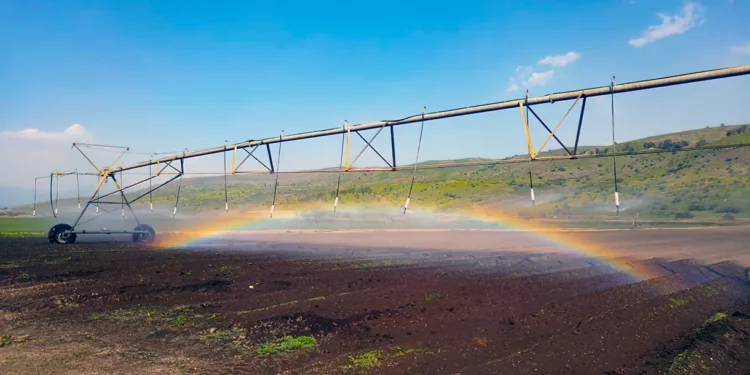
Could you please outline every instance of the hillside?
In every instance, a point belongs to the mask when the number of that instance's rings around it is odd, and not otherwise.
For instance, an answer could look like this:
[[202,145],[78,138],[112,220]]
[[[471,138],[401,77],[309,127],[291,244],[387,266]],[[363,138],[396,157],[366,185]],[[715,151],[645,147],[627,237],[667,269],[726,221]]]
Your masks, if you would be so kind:
[[[698,129],[630,141],[617,144],[616,153],[655,149],[675,151],[661,154],[617,156],[617,170],[621,204],[621,217],[732,220],[750,217],[750,148],[739,148],[678,152],[689,147],[750,143],[750,132],[747,125]],[[412,198],[413,207],[428,207],[448,210],[474,205],[499,208],[521,216],[594,219],[614,215],[614,183],[612,158],[607,156],[613,151],[611,146],[583,146],[580,150],[597,158],[573,160],[541,161],[492,165],[493,160],[467,159],[453,162],[486,162],[485,165],[428,169],[430,165],[445,163],[437,160],[421,163]],[[408,165],[395,172],[347,173],[343,175],[340,199],[341,205],[362,204],[397,207],[403,204],[408,192],[412,170]],[[333,173],[284,175],[279,178],[278,205],[317,202],[333,203],[337,175]],[[222,176],[184,179],[179,203],[182,211],[218,211],[224,208],[224,184]],[[229,199],[231,207],[270,206],[275,176],[270,175],[230,176]],[[154,194],[154,203],[160,207],[171,207],[174,203],[177,188],[175,183]],[[529,167],[531,171],[536,195],[536,206],[532,208],[529,193]],[[551,150],[542,156],[561,155],[564,150]],[[50,209],[41,205],[40,213]],[[521,155],[508,159],[529,157]]]

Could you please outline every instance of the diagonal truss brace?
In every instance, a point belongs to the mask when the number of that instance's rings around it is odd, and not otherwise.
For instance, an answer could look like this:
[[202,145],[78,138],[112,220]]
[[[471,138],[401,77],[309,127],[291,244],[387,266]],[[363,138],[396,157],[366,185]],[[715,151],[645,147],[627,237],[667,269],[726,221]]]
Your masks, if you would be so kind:
[[237,159],[238,149],[236,146],[234,149],[234,153],[233,157],[231,173],[233,174],[240,173],[244,173],[246,172],[239,171],[240,167],[251,157],[257,161],[261,165],[270,173],[273,174],[275,171],[273,161],[269,144],[265,144],[268,157],[268,165],[262,161],[256,156],[254,154],[260,145],[254,146],[249,152],[247,148],[241,148],[247,154],[237,165]]
[[[554,138],[557,143],[562,147],[571,158],[576,158],[580,135],[581,128],[585,109],[586,97],[580,93],[568,110],[563,116],[554,129],[550,129],[547,125],[533,109],[529,106],[525,107],[539,122],[549,134],[549,135],[538,151],[534,152],[528,124],[528,120],[523,110],[523,105],[520,106],[527,136],[530,150],[531,159],[534,160],[542,153],[550,140]],[[575,146],[573,152],[558,138],[556,134],[560,127],[582,96],[583,98],[575,141]]]
[[377,137],[388,124],[386,123],[378,129],[378,131],[368,140],[357,130],[354,131],[366,144],[350,164],[348,161],[348,155],[351,144],[350,139],[347,139],[347,163],[345,171],[349,171],[356,162],[368,148],[375,152],[380,159],[393,171],[397,170],[395,152],[395,136],[392,124],[390,128],[392,162],[388,161],[372,144]]

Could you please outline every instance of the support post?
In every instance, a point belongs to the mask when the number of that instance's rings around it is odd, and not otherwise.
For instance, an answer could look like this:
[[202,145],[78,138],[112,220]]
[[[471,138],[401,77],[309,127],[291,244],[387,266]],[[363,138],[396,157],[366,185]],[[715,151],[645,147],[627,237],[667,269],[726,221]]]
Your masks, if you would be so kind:
[[275,170],[274,167],[272,156],[270,148],[270,144],[266,143],[267,153],[270,166],[270,173],[274,173]]
[[235,144],[234,150],[231,170],[233,175],[236,173],[236,167],[237,151],[238,149],[236,145]]
[[397,170],[396,158],[395,139],[394,128],[391,124],[390,129],[391,142],[392,154],[392,170],[395,171]]
[[350,168],[350,164],[349,160],[350,160],[351,138],[351,131],[349,127],[348,126],[348,120],[346,123],[346,141],[345,162],[345,171],[349,172]]
[[518,104],[521,112],[524,127],[527,137],[527,141],[531,160],[534,160],[536,157],[534,150],[531,136],[528,123],[527,118],[524,111],[524,103],[522,102]]
[[583,99],[578,125],[577,131],[574,148],[573,155],[576,158],[578,154],[577,151],[579,143],[580,135],[581,131],[582,123],[584,116],[586,101],[587,98],[584,95]]

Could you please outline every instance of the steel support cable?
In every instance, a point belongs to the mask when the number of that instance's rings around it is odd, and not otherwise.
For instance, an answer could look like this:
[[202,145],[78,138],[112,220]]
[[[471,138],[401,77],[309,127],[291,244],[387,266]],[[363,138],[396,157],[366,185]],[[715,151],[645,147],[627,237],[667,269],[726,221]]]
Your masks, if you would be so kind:
[[[343,169],[344,154],[346,137],[347,132],[342,132],[342,139],[340,159],[340,164],[339,168],[337,185],[334,203],[333,211],[336,212],[339,199],[341,180]],[[344,128],[346,131],[347,126],[345,122]]]
[[76,174],[77,192],[77,197],[78,209],[80,212],[81,208],[80,193],[80,188],[79,175],[76,170]]
[[49,179],[50,177],[50,183],[49,192],[50,202],[51,212],[53,213],[53,217],[56,218],[55,209],[53,198],[53,174],[50,174]]
[[612,157],[613,161],[614,186],[615,192],[616,214],[619,215],[619,196],[617,176],[616,150],[615,127],[615,116],[614,97],[614,93],[615,77],[613,76],[611,80],[611,119],[612,129],[613,151]]
[[151,212],[154,212],[154,197],[155,196],[151,195],[153,188],[153,183],[151,168],[152,164],[148,164],[148,199],[149,205],[151,208]]
[[37,182],[38,178],[35,178],[34,181],[34,196],[33,207],[33,211],[32,216],[36,216],[36,210],[37,192]]
[[55,196],[55,214],[56,216],[58,212],[59,202],[59,181],[60,177],[58,175],[55,180],[55,191],[56,189]]
[[406,214],[410,201],[410,199],[415,181],[417,171],[419,156],[421,145],[423,133],[424,125],[424,116],[426,111],[426,107],[423,107],[422,115],[422,119],[420,127],[420,131],[418,140],[418,144],[412,178],[410,186],[408,195],[404,205],[404,214]]
[[[122,192],[121,197],[121,214],[122,218],[125,218],[124,203],[124,192]],[[123,174],[122,170],[120,173],[120,180],[123,186],[125,186]]]
[[[278,172],[280,169],[280,162],[281,150],[282,142],[279,142],[278,147],[278,152],[276,168],[276,175],[273,193],[272,203],[270,215],[270,218],[274,218],[273,217],[275,206],[277,196],[278,180],[279,176]],[[281,140],[283,136],[283,129],[280,135],[279,138]]]
[[184,159],[180,159],[180,178],[177,191],[175,205],[173,211],[173,218],[175,218],[178,206],[180,196],[183,177],[184,169]]
[[229,213],[228,212],[228,198],[227,177],[227,171],[226,164],[227,166],[226,147],[226,140],[225,142],[223,156],[224,161],[223,164],[224,189],[225,197],[225,212]]
[[[532,207],[535,207],[535,194],[533,184],[533,179],[531,167],[532,156],[530,155],[528,167],[528,171],[530,186],[530,194],[532,203]],[[529,109],[527,104],[528,100],[528,88],[526,94],[524,105],[526,112],[525,117],[525,121],[527,121],[527,127],[528,129]],[[529,136],[530,138],[530,133]]]

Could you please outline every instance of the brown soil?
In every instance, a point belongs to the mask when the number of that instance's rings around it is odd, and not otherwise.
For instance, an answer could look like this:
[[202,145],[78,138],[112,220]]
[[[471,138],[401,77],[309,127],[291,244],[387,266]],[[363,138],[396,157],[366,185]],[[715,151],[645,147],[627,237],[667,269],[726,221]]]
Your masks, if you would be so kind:
[[[413,232],[408,246],[364,247],[328,236],[329,245],[305,235],[272,242],[261,236],[230,246],[163,250],[126,243],[96,242],[63,246],[50,244],[41,239],[3,239],[0,248],[0,374],[362,374],[750,374],[750,290],[743,267],[724,259],[743,259],[747,254],[747,233],[700,230],[698,235],[663,231],[631,231],[630,237],[640,248],[679,243],[682,247],[658,258],[635,254],[628,261],[633,269],[647,270],[654,277],[641,282],[596,260],[550,248],[527,249],[504,242],[506,249],[452,245],[441,250],[417,248],[420,238],[436,238],[433,232]],[[318,347],[260,356],[258,347],[285,336],[313,335]],[[356,357],[370,352],[371,366]],[[717,260],[708,265],[687,258]],[[706,238],[716,238],[712,247],[706,247]],[[714,258],[720,249],[723,260]]]

